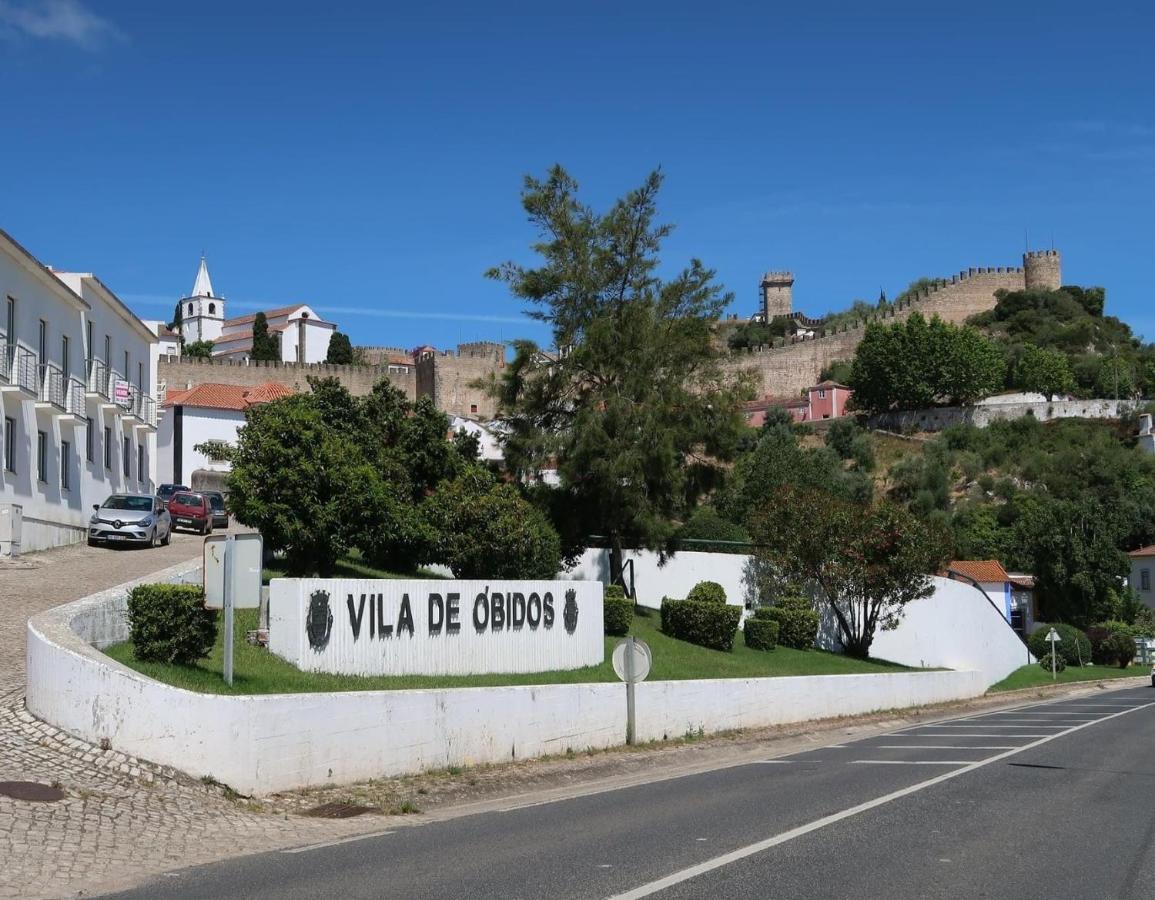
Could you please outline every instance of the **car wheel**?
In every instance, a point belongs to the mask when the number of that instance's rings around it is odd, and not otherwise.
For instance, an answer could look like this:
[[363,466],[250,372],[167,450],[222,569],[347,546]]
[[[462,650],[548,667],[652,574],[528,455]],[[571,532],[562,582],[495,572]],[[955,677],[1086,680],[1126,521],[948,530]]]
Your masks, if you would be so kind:
[[162,546],[168,546],[171,540],[172,532],[171,526],[167,531],[166,529],[165,535],[161,542]]
[[156,525],[154,525],[149,538],[149,549],[155,549],[158,545],[158,529]]

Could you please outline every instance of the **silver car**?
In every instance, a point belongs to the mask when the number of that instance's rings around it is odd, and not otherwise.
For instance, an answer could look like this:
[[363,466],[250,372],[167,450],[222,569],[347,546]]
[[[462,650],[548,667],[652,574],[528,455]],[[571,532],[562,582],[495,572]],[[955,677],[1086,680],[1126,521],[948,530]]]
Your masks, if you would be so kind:
[[144,494],[112,494],[101,504],[94,504],[95,514],[90,518],[88,534],[88,546],[117,543],[155,546],[159,543],[167,545],[171,538],[171,519],[163,500],[155,496]]

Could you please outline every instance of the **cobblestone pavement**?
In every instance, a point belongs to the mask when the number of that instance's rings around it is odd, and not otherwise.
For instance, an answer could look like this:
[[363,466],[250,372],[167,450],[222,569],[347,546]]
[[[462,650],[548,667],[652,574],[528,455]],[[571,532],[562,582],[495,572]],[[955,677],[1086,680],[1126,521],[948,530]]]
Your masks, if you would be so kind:
[[61,786],[66,798],[54,803],[33,803],[0,796],[0,898],[64,897],[129,884],[164,871],[235,855],[325,840],[381,826],[379,818],[368,816],[358,820],[332,821],[273,815],[229,796],[219,785],[202,783],[170,770],[77,740],[32,717],[24,708],[25,623],[35,613],[200,555],[201,539],[179,533],[168,548],[119,550],[73,546],[0,563],[0,781],[26,780]]

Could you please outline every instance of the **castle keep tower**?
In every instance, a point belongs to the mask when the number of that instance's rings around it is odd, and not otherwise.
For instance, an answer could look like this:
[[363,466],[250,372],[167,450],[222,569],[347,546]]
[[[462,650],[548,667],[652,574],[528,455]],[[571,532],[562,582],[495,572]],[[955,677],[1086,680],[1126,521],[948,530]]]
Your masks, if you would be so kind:
[[1040,251],[1029,251],[1023,255],[1023,265],[1025,288],[1029,289],[1056,290],[1061,287],[1061,257],[1059,251],[1053,249]]
[[762,294],[762,310],[766,323],[780,316],[789,316],[792,312],[792,286],[794,282],[794,277],[792,273],[787,271],[771,271],[764,274],[760,285]]

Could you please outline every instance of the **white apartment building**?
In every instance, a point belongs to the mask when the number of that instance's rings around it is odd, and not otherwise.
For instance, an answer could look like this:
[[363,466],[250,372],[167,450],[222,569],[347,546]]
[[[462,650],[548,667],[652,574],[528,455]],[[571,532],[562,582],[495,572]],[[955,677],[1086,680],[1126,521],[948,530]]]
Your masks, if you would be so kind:
[[[225,317],[225,299],[214,292],[206,261],[202,256],[191,294],[179,301],[181,335],[187,344],[204,340],[213,342],[213,356],[247,360],[251,354],[255,313],[229,319]],[[304,303],[264,311],[269,333],[278,344],[282,362],[313,363],[325,362],[328,352],[329,342],[337,327],[334,323],[323,321],[311,307]]]
[[4,232],[0,231],[0,516],[0,556],[84,541],[93,504],[118,491],[152,492],[155,486],[156,380],[155,335],[93,274],[52,271]]

